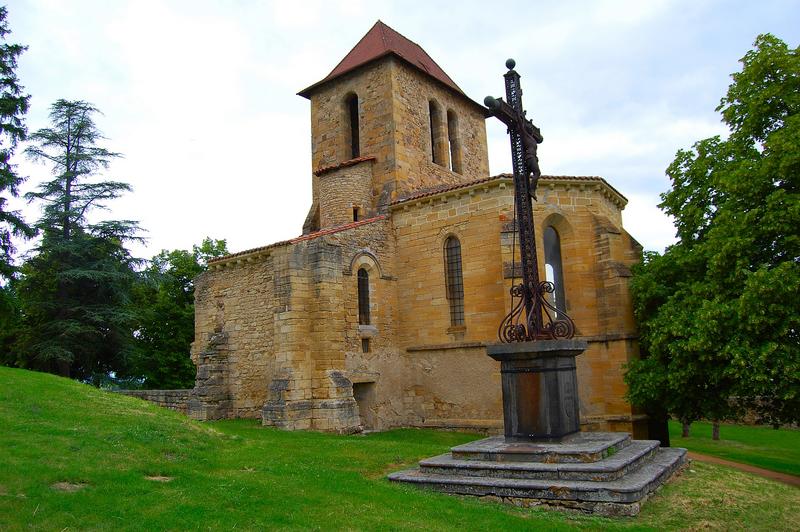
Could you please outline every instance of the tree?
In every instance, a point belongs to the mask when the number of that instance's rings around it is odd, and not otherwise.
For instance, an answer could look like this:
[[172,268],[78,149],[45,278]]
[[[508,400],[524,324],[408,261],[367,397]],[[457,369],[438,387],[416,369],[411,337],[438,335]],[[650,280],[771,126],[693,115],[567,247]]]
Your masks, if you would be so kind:
[[192,387],[195,377],[195,368],[189,357],[190,347],[194,337],[194,278],[205,270],[208,260],[228,254],[225,240],[213,240],[206,237],[200,246],[193,246],[192,252],[184,250],[163,251],[153,258],[148,268],[143,272],[142,279],[136,288],[134,300],[138,311],[137,327],[134,333],[135,345],[131,373],[144,378],[144,387],[167,389]]
[[34,160],[51,164],[54,178],[40,185],[37,191],[26,194],[27,199],[44,203],[42,218],[36,224],[43,236],[35,255],[23,267],[18,289],[23,320],[19,343],[19,364],[95,382],[111,372],[125,373],[132,342],[133,313],[130,304],[130,291],[136,276],[134,267],[137,263],[125,247],[126,242],[136,239],[137,225],[131,221],[105,221],[93,224],[87,220],[88,213],[94,208],[105,208],[105,202],[131,189],[128,184],[114,181],[90,181],[91,177],[120,155],[96,145],[103,138],[92,119],[98,110],[86,102],[58,100],[50,108],[51,127],[38,130],[30,138],[33,143],[25,153]]
[[685,423],[704,417],[715,421],[740,415],[744,409],[754,411],[773,424],[800,421],[800,279],[800,103],[800,48],[791,49],[772,35],[761,35],[741,61],[742,65],[717,109],[730,129],[728,138],[713,137],[696,142],[690,150],[680,150],[667,171],[673,187],[662,195],[661,208],[676,220],[678,242],[660,255],[650,253],[636,270],[632,285],[636,315],[639,322],[643,359],[630,365],[626,377],[631,401],[642,406],[661,404]]
[[[30,96],[24,94],[15,73],[18,57],[27,48],[18,44],[8,44],[4,42],[0,46],[0,282],[4,278],[8,280],[14,271],[12,257],[15,250],[11,237],[31,237],[34,233],[33,229],[26,224],[18,212],[6,210],[8,198],[1,195],[5,192],[12,197],[16,197],[23,178],[18,176],[11,160],[18,142],[26,139],[27,131],[24,122],[24,116],[27,112]],[[0,37],[3,41],[10,32],[6,21],[7,13],[6,7],[0,5]]]

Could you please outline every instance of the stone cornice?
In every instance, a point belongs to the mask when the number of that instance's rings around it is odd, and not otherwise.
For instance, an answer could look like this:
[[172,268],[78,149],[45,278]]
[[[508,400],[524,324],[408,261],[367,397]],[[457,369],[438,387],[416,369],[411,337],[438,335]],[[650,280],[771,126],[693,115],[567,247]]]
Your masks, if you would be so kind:
[[[470,182],[418,192],[406,197],[398,199],[390,204],[391,210],[405,209],[423,203],[432,203],[437,200],[444,201],[452,197],[459,197],[465,194],[472,195],[481,190],[488,191],[493,188],[502,188],[513,187],[513,176],[509,174],[500,174],[495,176],[484,178]],[[617,206],[621,211],[627,203],[627,199],[601,177],[593,176],[542,176],[539,181],[537,190],[542,190],[546,187],[564,186],[568,188],[593,189]]]

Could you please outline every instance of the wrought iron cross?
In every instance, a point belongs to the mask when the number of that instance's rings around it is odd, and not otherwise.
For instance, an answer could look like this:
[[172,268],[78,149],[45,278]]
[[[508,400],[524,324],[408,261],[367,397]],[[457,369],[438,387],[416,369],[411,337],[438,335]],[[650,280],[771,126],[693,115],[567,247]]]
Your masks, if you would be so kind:
[[498,333],[501,341],[506,342],[570,338],[574,336],[574,322],[562,311],[557,309],[545,295],[554,293],[554,283],[539,280],[538,264],[534,228],[532,199],[536,198],[536,186],[541,173],[538,163],[537,147],[543,140],[540,130],[527,117],[522,105],[522,90],[520,84],[520,75],[514,70],[515,60],[510,59],[505,62],[509,71],[504,75],[507,101],[487,95],[484,101],[490,112],[507,126],[511,142],[515,195],[516,229],[519,233],[522,271],[522,283],[511,288],[512,310],[502,321]]

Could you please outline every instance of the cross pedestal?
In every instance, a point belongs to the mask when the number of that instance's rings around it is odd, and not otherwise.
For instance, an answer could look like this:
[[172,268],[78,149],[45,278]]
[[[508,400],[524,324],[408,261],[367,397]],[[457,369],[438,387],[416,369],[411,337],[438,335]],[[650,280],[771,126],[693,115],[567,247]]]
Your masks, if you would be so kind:
[[487,346],[487,355],[501,363],[501,374],[505,441],[510,442],[539,441],[556,441],[580,430],[579,404],[575,358],[588,347],[584,340],[539,340],[541,341],[492,344]]

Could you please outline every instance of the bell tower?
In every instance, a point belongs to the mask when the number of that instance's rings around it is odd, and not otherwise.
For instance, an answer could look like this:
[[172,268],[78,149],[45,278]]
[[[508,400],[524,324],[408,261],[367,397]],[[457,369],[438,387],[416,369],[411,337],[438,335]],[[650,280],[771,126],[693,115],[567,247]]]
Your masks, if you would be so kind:
[[333,70],[323,79],[300,92],[311,104],[313,203],[304,227],[304,233],[354,222],[383,213],[391,202],[424,190],[474,181],[489,175],[485,125],[486,109],[469,98],[422,48],[379,20]]

